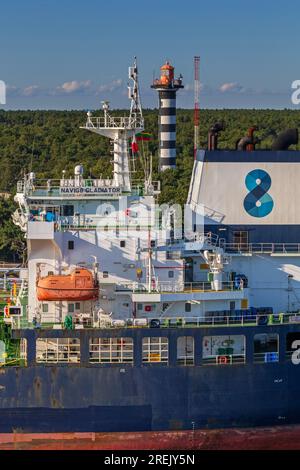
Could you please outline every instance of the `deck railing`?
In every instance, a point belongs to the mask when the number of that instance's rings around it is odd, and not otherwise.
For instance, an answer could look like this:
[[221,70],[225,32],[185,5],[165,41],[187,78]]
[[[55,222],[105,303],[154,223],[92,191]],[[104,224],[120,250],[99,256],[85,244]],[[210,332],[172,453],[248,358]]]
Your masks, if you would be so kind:
[[132,116],[134,117],[124,116],[126,117],[104,116],[98,117],[89,117],[89,118],[85,126],[87,129],[94,128],[109,128],[134,129],[143,128],[144,124],[144,119],[140,117]]
[[[234,313],[231,315],[215,315],[199,317],[187,317],[183,316],[171,317],[157,316],[155,319],[147,318],[120,320],[107,319],[107,321],[100,320],[87,322],[83,325],[73,324],[74,329],[80,328],[97,329],[143,328],[205,328],[212,327],[216,328],[221,327],[251,327],[262,326],[271,327],[285,325],[293,323],[300,324],[300,315],[293,313],[287,313],[263,315],[234,315]],[[38,325],[23,319],[14,319],[11,318],[4,320],[10,323],[13,329],[27,328],[56,329],[65,329],[64,324],[58,321],[38,324]]]
[[241,364],[245,364],[246,362],[246,356],[242,354],[232,354],[228,355],[219,355],[207,357],[203,357],[202,360],[202,365],[226,365]]
[[119,292],[128,291],[136,293],[145,293],[149,294],[166,293],[176,293],[211,292],[234,291],[238,291],[243,289],[242,284],[237,284],[231,281],[229,282],[223,282],[220,291],[213,290],[213,282],[205,282],[175,283],[170,281],[160,282],[154,282],[153,280],[150,293],[146,284],[134,282],[135,283],[123,283],[116,286],[116,291]]
[[243,253],[241,254],[262,253],[279,254],[300,253],[300,243],[223,243],[220,240],[220,247],[224,249],[228,253]]

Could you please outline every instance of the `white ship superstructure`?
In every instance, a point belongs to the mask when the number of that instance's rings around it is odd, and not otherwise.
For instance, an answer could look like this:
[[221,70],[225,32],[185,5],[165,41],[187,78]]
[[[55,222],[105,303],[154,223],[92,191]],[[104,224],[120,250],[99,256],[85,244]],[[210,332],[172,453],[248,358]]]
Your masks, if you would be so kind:
[[[244,277],[250,293],[249,300],[251,306],[273,307],[274,312],[298,312],[300,308],[300,252],[299,235],[300,219],[298,205],[300,166],[300,152],[286,149],[291,143],[296,144],[295,140],[291,141],[290,135],[294,136],[296,129],[287,131],[278,137],[279,143],[285,135],[286,147],[275,150],[233,151],[214,150],[210,151],[198,150],[191,179],[188,203],[193,215],[194,227],[197,231],[196,217],[199,207],[203,208],[205,228],[218,238],[218,244],[231,258],[230,270],[236,275]],[[275,140],[274,147],[279,145]]]
[[[159,182],[153,182],[150,175],[138,184],[133,184],[130,163],[129,140],[145,128],[139,94],[137,67],[136,62],[129,70],[129,77],[134,84],[129,90],[131,105],[129,117],[118,117],[110,115],[109,102],[103,101],[103,117],[94,117],[91,112],[87,112],[87,122],[82,128],[111,139],[113,143],[113,179],[85,178],[83,166],[78,162],[72,177],[64,172],[60,180],[39,180],[32,172],[19,182],[16,198],[19,208],[14,215],[14,220],[26,234],[28,245],[28,278],[22,282],[28,283],[28,301],[27,320],[59,325],[69,316],[76,322],[83,319],[90,325],[100,325],[101,321],[151,319],[163,320],[168,317],[204,317],[211,312],[221,312],[248,307],[247,292],[242,283],[236,284],[230,277],[229,258],[217,244],[217,240],[202,232],[193,233],[181,239],[175,238],[172,208],[164,213],[162,208],[157,208],[156,197],[159,193]],[[92,274],[93,284],[90,288],[98,291],[94,298],[88,291],[88,273]]]

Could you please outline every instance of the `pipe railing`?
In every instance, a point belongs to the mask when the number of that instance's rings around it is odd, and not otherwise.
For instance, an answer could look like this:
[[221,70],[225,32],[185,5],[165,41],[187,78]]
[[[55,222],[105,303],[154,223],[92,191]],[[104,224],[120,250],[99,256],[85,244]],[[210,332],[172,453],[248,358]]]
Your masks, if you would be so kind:
[[215,355],[208,357],[203,357],[202,360],[202,365],[220,365],[218,366],[224,365],[241,364],[245,364],[246,362],[246,357],[244,353],[239,353],[241,354],[233,354]]
[[221,290],[215,291],[213,282],[193,282],[187,283],[179,282],[181,283],[167,282],[158,282],[153,281],[150,293],[147,285],[143,283],[123,283],[115,286],[117,292],[127,291],[131,291],[134,293],[146,293],[150,294],[165,293],[172,293],[207,292],[237,291],[243,290],[242,284],[237,285],[234,281],[227,282],[223,282]]
[[98,129],[105,128],[138,129],[144,127],[144,118],[135,116],[133,117],[128,116],[122,117],[118,117],[112,116],[106,115],[108,116],[94,117],[90,117],[86,123],[84,127],[89,128],[87,129],[94,128]]
[[[214,315],[210,316],[194,317],[176,316],[178,317],[164,317],[159,315],[155,318],[146,318],[117,320],[109,318],[105,321],[101,320],[94,320],[83,325],[78,325],[86,329],[109,329],[132,328],[163,328],[206,328],[211,327],[215,328],[222,327],[258,327],[263,326],[267,327],[276,325],[277,326],[286,325],[290,323],[294,323],[293,319],[296,315],[293,313],[271,314],[267,315],[259,314],[245,316],[243,315],[222,315],[218,316]],[[11,317],[4,320],[10,323],[13,329],[32,329],[37,327],[32,322],[22,319],[14,319]],[[38,324],[38,328],[43,329],[64,329],[64,323],[58,320],[55,322],[50,320],[46,323],[42,322]],[[300,325],[300,317],[297,315],[298,321]],[[78,327],[74,322],[74,328]]]
[[261,243],[220,243],[220,247],[224,249],[225,252],[230,253],[280,253],[284,254],[291,253],[300,253],[300,243]]

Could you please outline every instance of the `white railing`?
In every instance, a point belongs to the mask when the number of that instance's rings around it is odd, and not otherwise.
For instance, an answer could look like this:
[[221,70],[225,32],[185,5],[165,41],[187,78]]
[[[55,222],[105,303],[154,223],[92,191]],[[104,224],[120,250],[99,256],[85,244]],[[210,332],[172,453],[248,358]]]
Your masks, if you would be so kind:
[[51,190],[63,188],[85,188],[94,187],[98,188],[107,187],[115,187],[114,180],[110,179],[99,179],[88,178],[84,179],[66,178],[59,179],[38,179],[23,181],[19,181],[17,184],[18,192],[22,192],[25,190],[33,192],[39,190],[51,191]]
[[284,254],[293,253],[300,253],[300,243],[228,243],[224,242],[223,244],[220,240],[220,247],[224,249],[225,252],[230,253],[280,253]]
[[[32,195],[47,196],[52,195],[56,196],[79,197],[83,194],[85,195],[94,196],[105,195],[105,188],[113,188],[106,194],[111,195],[119,195],[124,192],[124,188],[116,185],[114,179],[94,179],[90,178],[78,180],[74,178],[64,178],[60,179],[39,179],[23,181],[25,180],[17,182],[17,192]],[[131,185],[131,193],[141,195],[146,194],[152,191],[154,195],[160,193],[160,181],[153,181],[151,185],[151,191],[149,185],[147,188],[144,181],[133,181]],[[73,190],[69,192],[65,191],[66,188]],[[96,191],[98,187],[100,191]]]
[[207,357],[203,357],[202,360],[202,365],[224,365],[241,364],[245,364],[246,360],[246,358],[245,354],[232,354],[228,355],[218,355]]
[[17,269],[18,271],[21,267],[21,263],[14,263],[2,261],[0,261],[0,269],[8,270],[12,270]]
[[[153,239],[153,242],[155,242],[152,247],[153,249],[162,247],[166,248],[166,252],[169,246],[171,248],[178,246],[178,249],[184,249],[185,243],[192,243],[197,242],[213,246],[216,246],[218,241],[218,236],[210,233],[196,233],[192,232],[190,233],[184,234],[184,238],[179,238],[173,237],[175,238],[158,237]],[[147,249],[149,244],[148,240],[141,240],[140,247],[143,249]]]
[[86,179],[82,179],[78,184],[78,181],[72,178],[67,178],[59,180],[59,186],[63,188],[68,187],[85,187],[83,188],[92,187],[111,187],[115,186],[114,180],[110,179],[91,179],[93,178]]
[[150,189],[152,189],[155,194],[160,193],[161,189],[161,182],[157,180],[158,181],[152,181],[151,184],[148,184],[142,181],[136,180],[132,180],[132,188],[136,190],[140,189],[140,188],[144,190],[149,192]]
[[134,129],[142,129],[144,126],[144,119],[140,117],[124,117],[105,116],[101,117],[90,117],[86,123],[84,127],[89,128],[87,129],[94,128],[111,128]]
[[170,281],[161,282],[153,281],[151,289],[149,293],[147,284],[143,283],[134,282],[128,283],[124,283],[116,285],[116,292],[128,291],[132,291],[134,293],[146,293],[150,294],[165,293],[172,293],[207,292],[237,291],[243,290],[242,286],[238,285],[231,281],[222,283],[222,289],[219,291],[214,290],[212,286],[213,282],[197,282],[185,283],[181,282],[177,283]]
[[[260,314],[246,315],[236,315],[234,312],[229,315],[204,315],[201,317],[188,317],[180,314],[176,317],[164,317],[164,313],[154,318],[143,318],[135,319],[129,318],[125,320],[121,320],[111,319],[105,323],[100,321],[89,322],[83,325],[84,328],[118,329],[139,328],[200,328],[249,327],[263,326],[268,327],[280,326],[289,324],[290,320],[294,314],[285,313],[278,315],[264,315]],[[43,329],[55,329],[59,325],[60,329],[64,328],[64,324],[57,319],[55,322],[53,318],[46,323],[42,323],[38,326]],[[33,322],[25,322],[23,327],[21,323],[21,328],[34,328]],[[16,329],[20,328],[17,322],[12,322],[12,328]],[[276,321],[273,320],[276,316]]]
[[191,209],[202,216],[215,221],[216,222],[221,223],[223,220],[225,216],[224,214],[219,212],[214,209],[212,209],[198,202],[193,199],[191,199],[190,203]]
[[[251,326],[274,326],[275,323],[278,326],[289,323],[290,314],[280,314],[280,316],[271,314],[270,315],[254,314],[245,315],[233,313],[228,315],[223,315],[220,311],[220,315],[204,315],[201,317],[196,317],[180,316],[180,314],[176,317],[164,317],[164,314],[159,315],[153,320],[156,324],[155,327],[166,328],[191,328],[224,327],[234,327],[240,326],[244,327]],[[152,319],[142,318],[143,322],[140,324],[135,324],[132,319],[123,320],[122,327],[128,328],[129,327],[139,327],[150,328],[155,326],[151,324]],[[107,324],[107,328],[120,328],[120,326],[112,321],[111,323]],[[276,316],[277,321],[273,321]],[[138,319],[134,321],[138,322]]]

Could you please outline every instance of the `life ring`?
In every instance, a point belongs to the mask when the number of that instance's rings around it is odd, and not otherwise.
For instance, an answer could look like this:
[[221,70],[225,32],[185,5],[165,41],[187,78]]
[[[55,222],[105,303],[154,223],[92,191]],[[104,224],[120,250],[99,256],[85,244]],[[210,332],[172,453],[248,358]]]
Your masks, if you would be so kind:
[[227,364],[228,360],[229,359],[225,356],[218,356],[218,364]]

